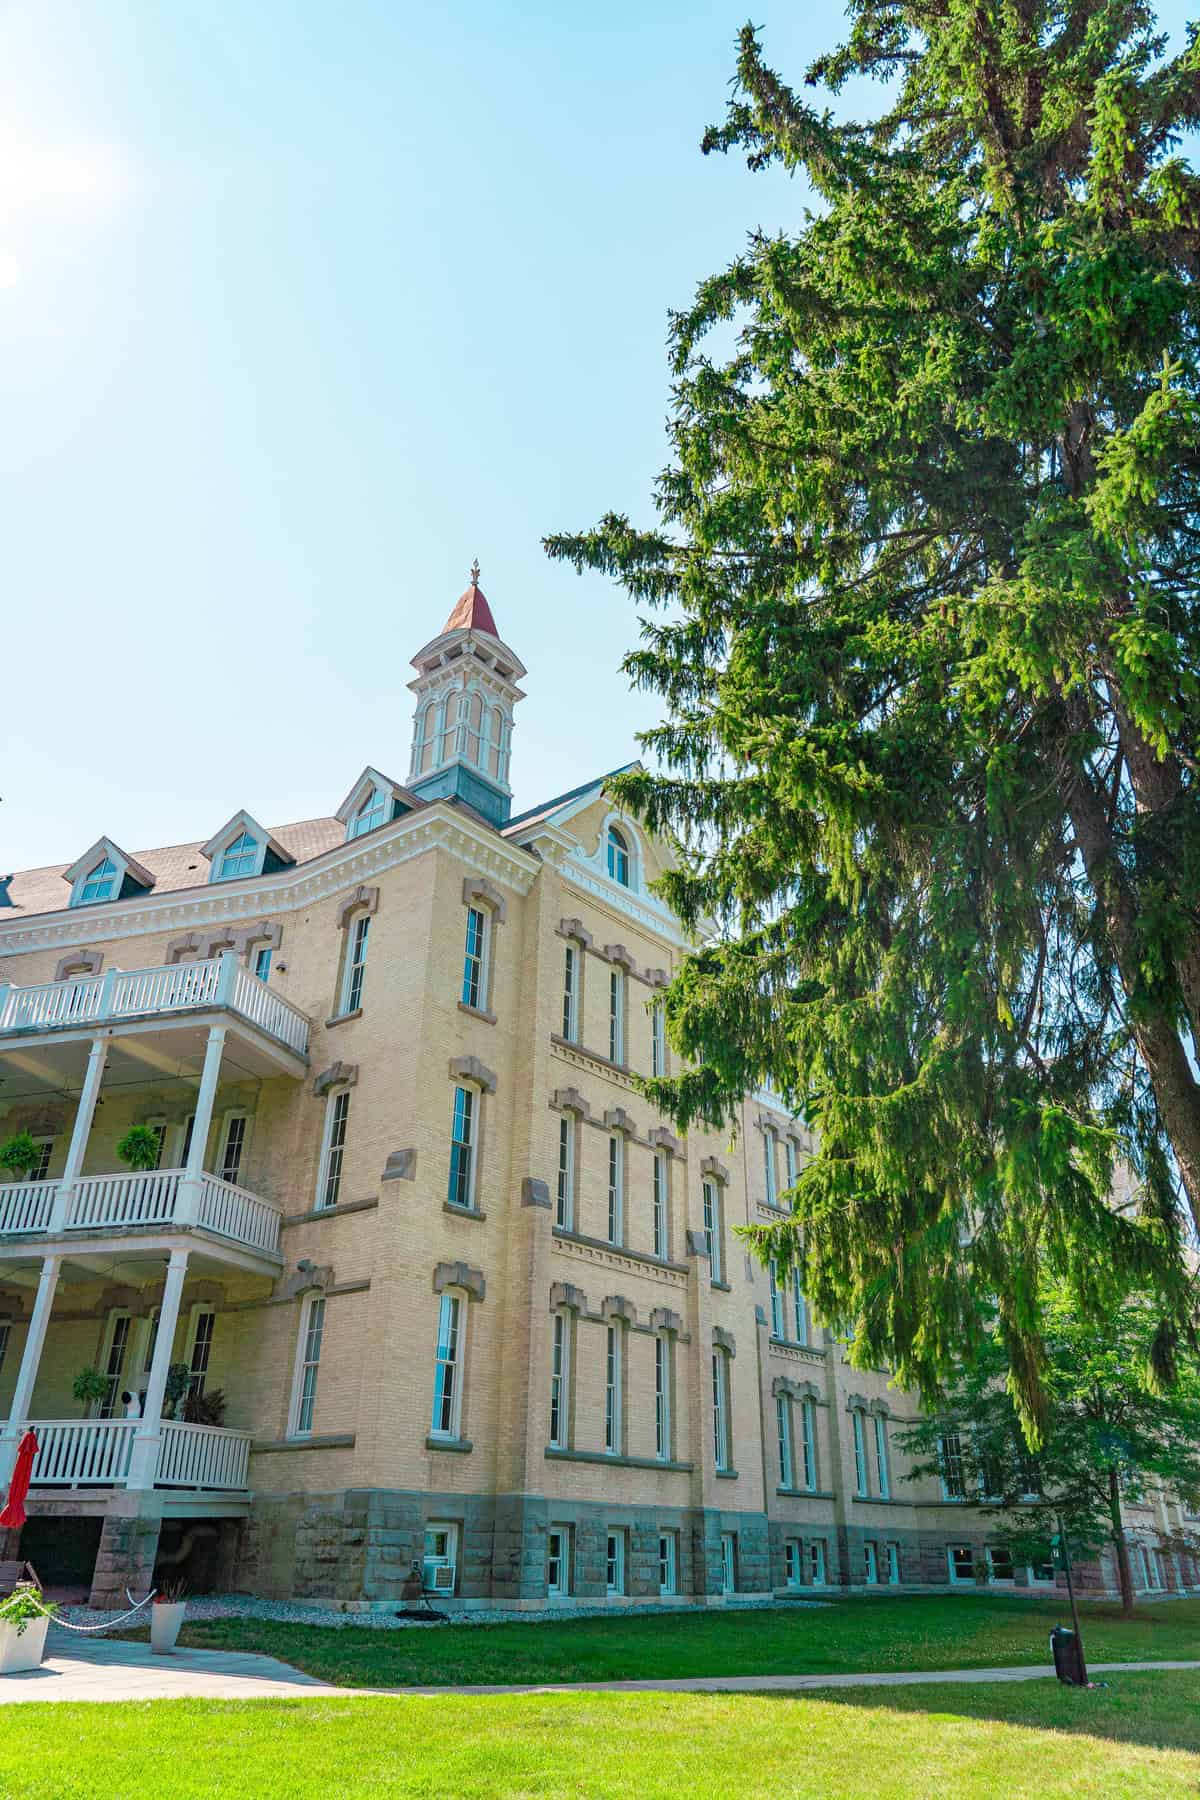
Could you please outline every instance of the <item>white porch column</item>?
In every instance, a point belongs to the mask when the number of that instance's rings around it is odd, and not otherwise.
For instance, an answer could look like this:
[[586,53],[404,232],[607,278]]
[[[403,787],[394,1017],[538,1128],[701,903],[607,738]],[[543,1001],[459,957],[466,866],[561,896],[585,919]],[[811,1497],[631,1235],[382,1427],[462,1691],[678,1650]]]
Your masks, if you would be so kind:
[[134,1439],[127,1484],[131,1488],[151,1488],[154,1483],[161,1439],[161,1415],[166,1381],[170,1365],[189,1253],[186,1249],[173,1249],[170,1253],[142,1419]]
[[180,1191],[176,1217],[180,1224],[194,1222],[198,1214],[205,1153],[214,1110],[226,1031],[222,1024],[210,1027],[196,1104],[190,1144]]
[[69,1216],[72,1191],[81,1171],[98,1099],[110,1040],[104,1034],[92,1039],[63,1172],[60,1178],[50,1221],[50,1232],[62,1232]]
[[[0,1442],[0,1482],[6,1485],[12,1471],[17,1444],[26,1424],[54,1299],[62,1260],[58,1255],[44,1257],[36,1296],[23,1350],[9,1414]],[[36,1466],[33,1479],[36,1485]]]

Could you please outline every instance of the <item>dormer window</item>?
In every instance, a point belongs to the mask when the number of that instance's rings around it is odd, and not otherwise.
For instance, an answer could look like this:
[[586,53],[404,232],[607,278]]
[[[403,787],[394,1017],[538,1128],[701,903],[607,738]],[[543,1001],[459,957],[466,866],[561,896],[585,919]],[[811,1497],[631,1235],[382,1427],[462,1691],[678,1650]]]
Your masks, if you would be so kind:
[[237,813],[199,850],[211,863],[209,882],[215,883],[272,873],[295,862],[294,855],[255,819],[242,809]]
[[120,873],[114,861],[106,856],[91,869],[79,890],[77,904],[84,905],[110,900],[115,897],[119,883]]
[[103,837],[95,842],[71,867],[63,871],[63,879],[71,884],[70,907],[99,904],[148,892],[154,885],[155,875],[132,858],[110,839]]
[[387,801],[384,792],[378,788],[372,788],[365,797],[350,821],[347,833],[347,838],[355,838],[363,835],[384,823],[387,816]]
[[628,842],[622,831],[615,825],[609,825],[607,835],[607,869],[609,877],[623,887],[629,887],[631,883],[631,854]]
[[259,860],[259,843],[248,832],[242,831],[226,849],[220,857],[214,876],[214,880],[225,880],[257,873]]

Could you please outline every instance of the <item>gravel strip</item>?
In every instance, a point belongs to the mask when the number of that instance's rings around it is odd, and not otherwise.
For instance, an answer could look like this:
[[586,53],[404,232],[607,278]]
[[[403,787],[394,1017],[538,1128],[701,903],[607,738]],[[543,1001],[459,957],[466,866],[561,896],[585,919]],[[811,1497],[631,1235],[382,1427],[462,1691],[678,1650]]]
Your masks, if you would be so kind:
[[[327,1607],[234,1594],[189,1598],[186,1622],[243,1617],[335,1628],[363,1628],[375,1630],[432,1629],[429,1625],[387,1612],[350,1613]],[[613,1607],[585,1607],[546,1609],[538,1612],[490,1610],[452,1613],[445,1624],[456,1626],[484,1626],[500,1622],[534,1624],[548,1620],[563,1621],[588,1617],[667,1616],[698,1616],[700,1608],[666,1608],[654,1605],[622,1607],[618,1615]],[[101,1611],[82,1606],[61,1606],[57,1615],[70,1624],[95,1626],[122,1618],[125,1611]],[[751,1609],[757,1611],[819,1610],[830,1604],[822,1601],[787,1601]],[[148,1608],[128,1623],[130,1629],[147,1618]]]

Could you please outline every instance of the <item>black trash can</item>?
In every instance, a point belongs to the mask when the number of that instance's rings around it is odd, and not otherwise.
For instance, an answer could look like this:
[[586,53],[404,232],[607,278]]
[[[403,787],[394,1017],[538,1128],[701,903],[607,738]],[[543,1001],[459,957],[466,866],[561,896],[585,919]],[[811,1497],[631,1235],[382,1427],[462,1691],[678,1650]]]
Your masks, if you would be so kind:
[[1050,1643],[1056,1676],[1062,1682],[1069,1685],[1084,1685],[1084,1680],[1079,1638],[1072,1629],[1057,1625],[1050,1633]]

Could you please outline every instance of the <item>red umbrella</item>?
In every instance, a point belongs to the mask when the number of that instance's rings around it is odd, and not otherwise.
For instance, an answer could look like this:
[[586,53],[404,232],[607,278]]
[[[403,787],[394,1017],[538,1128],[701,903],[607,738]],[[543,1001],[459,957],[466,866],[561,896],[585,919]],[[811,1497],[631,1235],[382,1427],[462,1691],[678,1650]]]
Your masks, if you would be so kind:
[[19,1529],[26,1521],[24,1501],[30,1487],[32,1464],[39,1448],[36,1433],[31,1429],[27,1429],[19,1443],[13,1472],[10,1483],[7,1502],[0,1516],[0,1527]]

